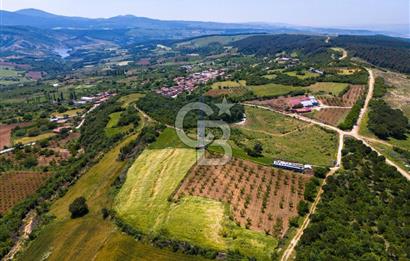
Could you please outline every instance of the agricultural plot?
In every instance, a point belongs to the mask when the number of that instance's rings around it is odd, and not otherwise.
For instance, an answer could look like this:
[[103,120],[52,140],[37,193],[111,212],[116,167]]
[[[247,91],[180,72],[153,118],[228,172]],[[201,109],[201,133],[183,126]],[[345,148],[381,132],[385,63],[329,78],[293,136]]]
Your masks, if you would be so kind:
[[108,137],[112,137],[118,134],[124,133],[130,130],[132,127],[131,125],[125,126],[118,126],[118,125],[122,112],[116,112],[109,115],[110,119],[105,129],[105,132]]
[[246,81],[240,80],[242,81],[223,81],[212,84],[211,89],[204,95],[213,97],[225,95],[230,96],[239,96],[243,95],[247,92],[246,85]]
[[[240,128],[258,132],[263,132],[278,136],[283,135],[302,128],[308,125],[301,121],[288,117],[284,117],[283,115],[266,110],[262,110],[257,108],[251,107],[246,107],[246,113],[247,119],[245,124]],[[274,126],[274,128],[271,127]]]
[[5,173],[0,175],[0,214],[3,214],[14,206],[19,202],[23,200],[36,192],[46,181],[50,176],[50,174],[44,173],[22,172],[13,172],[9,173]]
[[265,84],[267,85],[248,86],[247,88],[253,92],[256,96],[261,97],[269,97],[286,95],[290,93],[290,92],[303,90],[306,88],[301,87],[297,87],[285,85],[277,84]]
[[115,200],[114,208],[120,218],[137,229],[151,235],[165,232],[167,236],[172,239],[185,241],[195,245],[220,251],[237,250],[246,255],[256,257],[261,260],[268,260],[277,245],[277,239],[259,232],[248,230],[235,224],[226,213],[226,206],[221,202],[201,197],[187,196],[176,202],[169,201],[196,161],[196,154],[194,149],[149,149],[142,153],[130,169],[126,181]]
[[284,73],[287,74],[289,76],[296,77],[300,79],[302,79],[315,78],[320,76],[320,74],[308,71],[299,72],[293,71],[292,72],[288,72]]
[[73,109],[62,113],[53,113],[52,116],[55,117],[65,117],[63,116],[73,117],[78,116],[82,114],[84,110],[80,109]]
[[12,132],[12,130],[18,126],[22,127],[26,127],[30,125],[32,123],[22,123],[18,124],[2,125],[0,125],[0,150],[2,150],[5,146],[10,147],[12,144],[11,136]]
[[[283,135],[283,122],[289,121],[288,117],[274,112],[268,111],[274,120],[266,122],[263,129],[251,129],[245,125],[235,127],[238,131],[232,131],[230,144],[232,145],[234,156],[244,159],[249,159],[266,165],[270,165],[273,159],[280,159],[289,161],[322,166],[332,166],[336,157],[338,141],[336,134],[307,123],[298,122],[294,129],[290,128]],[[246,107],[247,121],[255,121],[254,119],[266,114],[266,110],[257,108],[250,108]],[[245,151],[252,148],[257,143],[263,144],[263,149],[262,156],[257,158],[249,156]]]
[[341,93],[347,88],[348,88],[348,84],[343,83],[323,82],[318,82],[308,87],[310,92],[314,93],[312,94],[317,94],[324,93],[332,95],[337,96]]
[[305,184],[309,181],[310,177],[306,175],[293,173],[262,166],[248,161],[233,159],[228,164],[221,166],[195,166],[181,185],[176,194],[174,199],[178,200],[187,196],[199,196],[223,202],[230,205],[230,210],[236,223],[249,229],[273,235],[280,238],[284,236],[289,226],[289,220],[297,215],[297,207],[300,200],[303,200],[303,193]]
[[350,107],[351,107],[361,98],[365,95],[366,90],[366,86],[362,85],[350,85],[350,87],[348,91],[341,97],[327,96],[318,96],[318,98],[322,104],[329,106]]
[[23,144],[27,144],[40,141],[43,140],[49,139],[50,138],[56,136],[56,134],[51,132],[47,132],[42,134],[41,134],[37,136],[31,137],[27,137],[19,138],[14,140],[14,144],[18,144],[19,143]]
[[25,76],[25,72],[24,71],[20,71],[10,67],[6,67],[0,66],[0,85],[6,85],[23,83],[25,82],[29,82],[29,78],[28,80]]
[[319,111],[315,111],[312,115],[313,118],[321,122],[334,126],[338,126],[345,118],[348,114],[350,110],[351,109],[345,108],[324,108]]
[[122,103],[122,107],[125,108],[126,108],[131,104],[137,101],[145,95],[138,93],[134,93],[122,97],[117,101],[120,103]]

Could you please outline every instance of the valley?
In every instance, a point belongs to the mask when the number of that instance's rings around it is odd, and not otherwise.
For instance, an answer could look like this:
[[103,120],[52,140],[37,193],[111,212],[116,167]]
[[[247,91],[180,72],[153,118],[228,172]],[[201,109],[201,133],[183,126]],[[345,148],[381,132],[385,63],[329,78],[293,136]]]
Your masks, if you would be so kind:
[[0,11],[4,17],[0,56],[0,258],[6,260],[259,260],[406,260],[410,258],[408,232],[409,183],[410,177],[409,70],[410,44],[407,39],[339,29],[306,28],[301,32],[288,26],[157,20],[129,15],[98,19],[60,16],[32,9],[13,12]]

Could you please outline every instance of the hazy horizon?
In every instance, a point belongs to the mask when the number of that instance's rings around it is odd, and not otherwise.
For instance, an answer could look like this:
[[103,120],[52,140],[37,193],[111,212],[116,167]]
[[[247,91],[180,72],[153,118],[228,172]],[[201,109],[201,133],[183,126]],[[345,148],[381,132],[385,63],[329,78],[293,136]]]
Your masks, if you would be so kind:
[[280,23],[303,26],[338,27],[351,27],[356,28],[373,26],[401,26],[410,24],[410,4],[408,0],[382,1],[374,1],[366,0],[358,2],[354,0],[345,0],[341,4],[323,0],[316,0],[305,2],[298,0],[291,0],[284,2],[268,0],[257,0],[252,2],[241,0],[226,0],[222,3],[215,0],[202,1],[178,0],[172,2],[165,0],[142,1],[134,0],[122,0],[114,2],[105,0],[97,1],[60,0],[58,1],[44,0],[40,2],[36,0],[1,0],[1,10],[13,11],[30,8],[38,9],[55,14],[69,16],[77,16],[93,18],[106,18],[121,15],[132,15],[157,19],[172,20],[209,21],[215,22],[234,23]]

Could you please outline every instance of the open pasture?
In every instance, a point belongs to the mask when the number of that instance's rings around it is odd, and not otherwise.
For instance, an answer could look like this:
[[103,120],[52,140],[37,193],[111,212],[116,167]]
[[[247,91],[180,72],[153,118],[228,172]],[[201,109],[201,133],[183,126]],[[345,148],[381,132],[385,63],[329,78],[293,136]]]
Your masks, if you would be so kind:
[[262,85],[250,86],[246,87],[250,90],[257,96],[262,98],[265,97],[269,97],[286,95],[290,93],[290,92],[303,90],[307,89],[302,87],[297,87],[279,84],[275,84],[271,83],[271,84]]
[[332,95],[337,96],[341,93],[347,88],[348,88],[348,84],[343,83],[323,82],[318,82],[308,87],[310,92],[314,94],[321,93],[329,94]]

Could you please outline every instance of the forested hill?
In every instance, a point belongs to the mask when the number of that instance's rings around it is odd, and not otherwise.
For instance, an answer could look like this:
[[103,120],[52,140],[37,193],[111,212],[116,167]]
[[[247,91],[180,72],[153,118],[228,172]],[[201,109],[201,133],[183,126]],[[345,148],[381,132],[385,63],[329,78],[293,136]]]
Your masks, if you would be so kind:
[[240,52],[245,54],[268,55],[275,55],[275,54],[283,51],[290,52],[294,50],[300,50],[304,54],[308,54],[316,51],[321,48],[326,47],[330,47],[330,45],[325,42],[326,37],[322,36],[296,35],[286,34],[281,34],[277,35],[262,35],[254,36],[240,40],[234,43],[234,46],[238,48]]
[[378,35],[376,36],[340,36],[332,40],[333,44],[346,48],[350,53],[352,55],[363,59],[377,66],[387,68],[406,73],[410,73],[410,40],[406,39],[389,37]]
[[406,39],[389,37],[380,35],[370,36],[351,36],[345,35],[334,37],[327,43],[325,42],[326,36],[297,35],[281,34],[279,35],[260,35],[251,37],[235,42],[234,45],[241,52],[245,54],[268,55],[273,55],[279,52],[285,51],[289,52],[297,50],[306,55],[319,51],[326,47],[342,47],[348,50],[351,55],[361,58],[377,66],[387,68],[406,73],[410,73],[410,40]]

